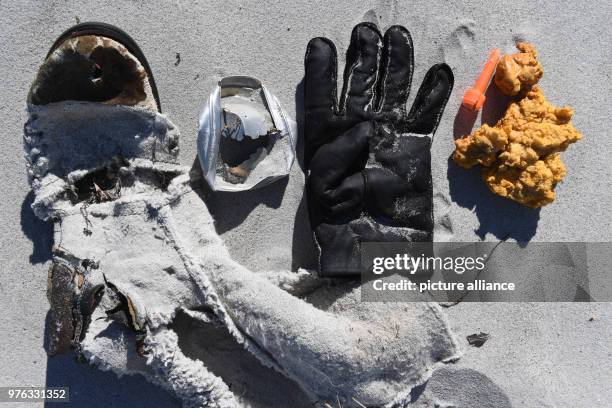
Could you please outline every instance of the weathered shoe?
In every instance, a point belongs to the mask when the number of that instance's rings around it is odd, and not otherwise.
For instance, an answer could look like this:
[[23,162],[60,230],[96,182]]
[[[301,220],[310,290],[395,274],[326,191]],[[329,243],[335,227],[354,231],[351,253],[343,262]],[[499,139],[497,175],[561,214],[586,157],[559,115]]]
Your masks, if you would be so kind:
[[[29,175],[37,200],[34,204],[34,209],[40,217],[59,219],[65,210],[76,205],[85,213],[89,204],[111,201],[120,196],[122,183],[128,189],[136,184],[125,179],[119,170],[127,163],[122,153],[176,164],[177,136],[167,133],[174,127],[162,118],[154,118],[160,110],[160,103],[152,73],[144,56],[133,39],[117,28],[103,23],[85,23],[73,27],[62,34],[51,48],[39,70],[28,95],[30,118],[25,128],[25,140]],[[97,267],[94,261],[70,259],[70,253],[63,253],[60,240],[49,275],[48,293],[53,315],[49,349],[52,354],[65,352],[82,340],[89,324],[90,316],[103,295],[105,284],[92,285],[85,277],[89,270]],[[113,132],[104,136],[104,121],[118,119],[128,126],[127,133]],[[158,130],[150,126],[149,137],[142,137],[142,124],[159,122]],[[100,105],[131,106],[139,110],[106,109]],[[84,129],[80,132],[66,132],[68,121]],[[158,139],[169,137],[175,141],[166,144],[158,143]],[[91,129],[99,135],[87,134]]]

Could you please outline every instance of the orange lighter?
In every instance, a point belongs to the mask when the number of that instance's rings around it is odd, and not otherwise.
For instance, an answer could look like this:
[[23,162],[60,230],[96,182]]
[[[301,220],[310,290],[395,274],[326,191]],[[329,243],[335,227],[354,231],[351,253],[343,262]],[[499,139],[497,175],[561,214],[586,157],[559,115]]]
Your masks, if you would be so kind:
[[500,57],[500,49],[494,49],[490,54],[488,59],[481,73],[477,79],[473,87],[469,88],[465,93],[463,98],[462,105],[475,111],[479,111],[482,107],[486,99],[485,94],[495,70]]

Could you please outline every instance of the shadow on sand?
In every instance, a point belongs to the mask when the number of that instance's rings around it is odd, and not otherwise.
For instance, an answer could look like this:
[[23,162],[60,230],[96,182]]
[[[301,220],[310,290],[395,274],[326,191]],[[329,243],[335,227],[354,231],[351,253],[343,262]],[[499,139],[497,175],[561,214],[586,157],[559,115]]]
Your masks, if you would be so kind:
[[535,235],[540,216],[540,209],[532,209],[521,205],[515,202],[492,193],[482,179],[480,168],[476,167],[469,170],[463,169],[456,165],[451,156],[448,160],[447,175],[449,184],[451,200],[460,206],[475,211],[481,226],[474,232],[482,239],[489,233],[500,239],[506,239],[510,238],[520,242],[528,242]]
[[29,258],[30,263],[35,264],[42,264],[52,259],[52,248],[54,243],[53,232],[53,222],[49,221],[45,222],[36,217],[31,207],[34,200],[34,194],[31,190],[26,196],[21,206],[20,217],[21,228],[25,236],[31,241],[33,246],[32,253]]

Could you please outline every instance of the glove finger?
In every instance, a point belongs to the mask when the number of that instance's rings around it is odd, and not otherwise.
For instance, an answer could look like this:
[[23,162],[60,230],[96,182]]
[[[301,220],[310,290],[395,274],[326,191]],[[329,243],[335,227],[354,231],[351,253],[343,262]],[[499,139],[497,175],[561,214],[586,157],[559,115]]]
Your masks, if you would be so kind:
[[333,115],[337,109],[336,103],[337,75],[337,55],[335,46],[331,40],[320,37],[312,39],[308,44],[305,59],[305,77],[304,98],[306,114],[319,113],[326,115]]
[[360,114],[373,109],[373,104],[379,71],[379,65],[382,41],[380,33],[374,24],[368,23],[360,23],[353,30],[349,47],[347,52],[345,72],[344,73],[344,84],[340,106],[344,113],[350,116],[356,115],[360,118]]
[[400,108],[403,114],[406,108],[405,106],[409,95],[412,78],[414,64],[413,47],[412,39],[409,32],[405,27],[399,26],[392,26],[386,31],[383,42],[382,61],[382,76],[379,81],[379,102],[378,104],[380,112],[390,112]]
[[332,190],[328,190],[324,195],[322,199],[329,208],[342,203],[350,201],[353,202],[359,202],[363,200],[365,192],[365,180],[360,171],[347,177],[341,182],[339,186]]
[[314,155],[310,163],[310,177],[325,186],[325,190],[332,188],[339,184],[341,179],[354,172],[354,168],[359,165],[359,158],[367,152],[368,142],[375,132],[375,126],[373,122],[361,122],[356,125],[330,142],[320,147]]
[[330,207],[327,215],[332,219],[336,219],[339,217],[344,216],[350,214],[354,212],[361,207],[361,201],[359,197],[355,196],[350,196],[348,199]]
[[433,134],[438,126],[441,117],[452,90],[454,81],[452,70],[448,65],[443,63],[435,65],[429,70],[424,79],[419,90],[414,103],[408,115],[407,123],[404,130],[409,133],[428,134]]

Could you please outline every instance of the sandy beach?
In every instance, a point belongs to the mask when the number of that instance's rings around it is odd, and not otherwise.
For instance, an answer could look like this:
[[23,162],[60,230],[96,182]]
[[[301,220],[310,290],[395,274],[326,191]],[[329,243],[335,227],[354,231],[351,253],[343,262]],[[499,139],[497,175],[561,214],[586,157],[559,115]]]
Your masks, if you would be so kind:
[[[49,305],[45,294],[53,240],[53,224],[38,220],[30,208],[33,198],[26,176],[22,138],[27,91],[52,42],[67,28],[81,21],[104,21],[126,30],[140,44],[154,73],[164,113],[180,128],[180,162],[185,166],[197,165],[196,152],[198,118],[210,91],[223,76],[248,74],[260,79],[276,95],[288,114],[303,123],[304,52],[311,37],[325,36],[336,42],[341,70],[352,27],[363,20],[377,23],[383,29],[398,23],[410,29],[415,47],[414,90],[432,64],[445,61],[454,71],[454,89],[432,143],[432,170],[436,218],[444,218],[433,233],[436,241],[479,241],[612,242],[611,191],[612,139],[609,134],[612,90],[609,68],[612,4],[598,3],[516,1],[511,4],[497,0],[488,2],[366,1],[305,2],[189,1],[150,2],[3,1],[0,16],[3,43],[0,56],[2,144],[0,290],[0,386],[70,386],[72,407],[181,407],[179,399],[139,376],[117,376],[77,362],[73,354],[48,358],[45,350]],[[602,408],[612,406],[612,304],[604,302],[584,303],[463,303],[443,309],[448,323],[459,342],[462,358],[431,377],[429,392],[453,401],[458,407],[579,407]],[[475,169],[464,171],[452,162],[453,138],[472,131],[456,117],[464,90],[470,86],[491,49],[497,47],[509,54],[520,39],[536,44],[545,73],[540,83],[552,104],[575,108],[574,125],[585,137],[562,155],[569,174],[556,189],[557,201],[537,211],[491,194]],[[290,177],[258,190],[239,193],[214,193],[205,198],[219,234],[235,260],[255,272],[316,268],[316,255],[306,209],[302,163],[295,162]],[[190,326],[193,337],[185,342],[193,346],[199,336],[210,336],[210,349],[193,351],[239,393],[247,393],[253,407],[312,407],[297,385],[277,373],[264,368],[225,333]],[[489,101],[473,126],[495,122],[505,110],[505,98],[492,86],[487,93]],[[469,347],[465,336],[480,332],[490,333],[490,339],[481,348]]]

